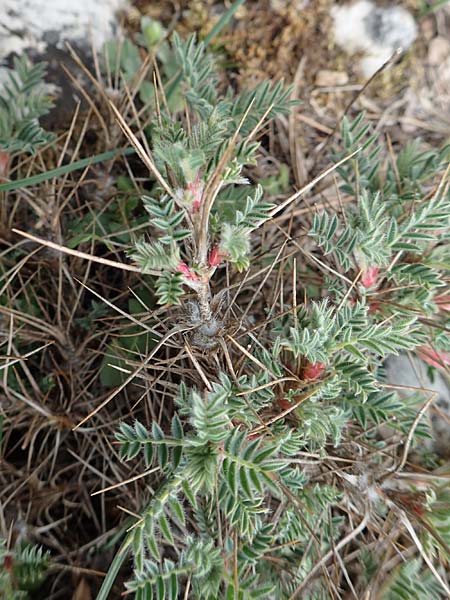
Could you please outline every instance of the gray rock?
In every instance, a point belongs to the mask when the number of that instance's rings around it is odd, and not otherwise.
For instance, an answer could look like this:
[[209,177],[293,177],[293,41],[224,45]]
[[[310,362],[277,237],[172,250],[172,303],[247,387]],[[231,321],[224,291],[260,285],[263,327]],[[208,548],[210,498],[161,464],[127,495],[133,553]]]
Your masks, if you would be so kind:
[[12,53],[21,54],[26,50],[41,53],[45,51],[48,45],[56,46],[60,49],[64,48],[64,43],[68,41],[79,46],[90,46],[91,40],[98,50],[106,40],[114,34],[117,26],[116,13],[127,5],[127,0],[80,0],[73,2],[66,0],[11,0],[2,0],[1,4],[0,27],[0,61]]
[[12,64],[12,56],[26,53],[34,62],[41,61],[47,62],[48,72],[46,79],[49,93],[55,97],[56,106],[42,121],[47,128],[56,129],[65,128],[70,121],[77,101],[84,101],[60,66],[63,65],[73,72],[82,83],[84,88],[89,90],[90,83],[80,70],[76,69],[74,63],[66,49],[66,41],[71,44],[88,68],[92,68],[92,46],[100,53],[105,41],[118,33],[118,11],[128,6],[128,0],[77,0],[76,2],[65,0],[0,0],[0,86]]
[[428,374],[428,366],[420,358],[402,355],[389,357],[385,363],[386,379],[388,383],[398,387],[397,392],[400,397],[420,393],[422,398],[417,407],[418,410],[429,397],[430,393],[435,393],[436,397],[428,409],[426,418],[430,421],[433,433],[433,440],[425,442],[426,447],[441,455],[446,456],[450,455],[450,388],[443,376],[434,369],[432,381]]

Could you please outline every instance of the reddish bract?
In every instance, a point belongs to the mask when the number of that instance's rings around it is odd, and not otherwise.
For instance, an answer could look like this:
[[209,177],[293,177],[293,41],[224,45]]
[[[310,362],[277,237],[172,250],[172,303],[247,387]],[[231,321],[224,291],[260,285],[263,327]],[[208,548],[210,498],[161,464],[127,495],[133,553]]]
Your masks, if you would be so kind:
[[446,294],[441,296],[435,300],[436,303],[439,309],[445,311],[450,311],[450,294]]
[[416,351],[419,357],[427,363],[434,367],[443,369],[446,365],[450,365],[450,352],[432,350],[434,349],[426,346],[422,346],[418,348],[417,347]]
[[379,272],[380,271],[379,267],[373,266],[367,269],[362,275],[360,280],[362,285],[366,288],[369,288],[373,286],[377,283]]
[[210,252],[208,259],[208,263],[209,267],[213,267],[217,266],[221,263],[223,259],[223,255],[220,252],[218,247],[213,247]]
[[303,371],[303,379],[310,380],[315,380],[319,378],[322,374],[325,369],[326,365],[322,363],[318,362],[313,364],[309,362],[305,367]]
[[283,411],[292,408],[293,404],[288,400],[282,397],[279,397],[277,401],[278,405]]
[[180,262],[177,267],[176,270],[181,273],[187,278],[193,280],[198,280],[199,278],[197,274],[192,271],[191,270],[186,263],[182,262]]
[[200,209],[202,200],[203,188],[203,184],[198,174],[193,182],[188,183],[187,187],[189,191],[192,195],[193,200],[192,203],[192,211],[197,213]]
[[369,305],[368,314],[374,314],[381,311],[381,305],[379,302],[373,301],[375,302],[370,302]]

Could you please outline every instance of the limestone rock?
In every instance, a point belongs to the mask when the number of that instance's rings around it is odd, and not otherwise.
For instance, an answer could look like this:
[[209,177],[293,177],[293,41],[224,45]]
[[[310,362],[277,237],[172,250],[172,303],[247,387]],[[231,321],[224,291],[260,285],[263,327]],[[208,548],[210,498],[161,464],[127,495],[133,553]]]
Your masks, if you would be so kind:
[[92,42],[97,49],[102,47],[103,43],[113,34],[116,26],[116,12],[126,6],[126,0],[78,0],[74,2],[66,0],[12,0],[1,0],[0,32],[0,60],[12,53],[20,54],[26,50],[39,54],[44,53],[48,46],[53,46],[63,50],[66,40],[81,46],[89,46],[91,42],[90,30],[92,33]]
[[417,27],[414,19],[410,13],[400,6],[386,7],[379,7],[369,0],[360,0],[354,3],[333,7],[332,14],[334,21],[334,33],[336,43],[349,54],[363,51],[364,55],[359,64],[359,69],[365,77],[370,77],[400,48],[404,51],[413,43],[417,35]]

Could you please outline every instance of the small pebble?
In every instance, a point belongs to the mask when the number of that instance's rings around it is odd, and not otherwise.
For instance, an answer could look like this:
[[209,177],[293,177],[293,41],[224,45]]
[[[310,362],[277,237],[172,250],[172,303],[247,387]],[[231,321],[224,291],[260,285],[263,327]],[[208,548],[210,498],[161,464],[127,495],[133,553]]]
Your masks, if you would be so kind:
[[437,66],[441,65],[444,60],[450,55],[450,40],[447,39],[441,36],[438,36],[431,40],[428,50],[428,61],[429,65],[433,66]]
[[329,70],[323,69],[325,70],[321,70],[317,73],[315,82],[316,86],[324,87],[327,86],[327,87],[342,86],[347,84],[349,80],[347,73],[343,71],[339,71]]

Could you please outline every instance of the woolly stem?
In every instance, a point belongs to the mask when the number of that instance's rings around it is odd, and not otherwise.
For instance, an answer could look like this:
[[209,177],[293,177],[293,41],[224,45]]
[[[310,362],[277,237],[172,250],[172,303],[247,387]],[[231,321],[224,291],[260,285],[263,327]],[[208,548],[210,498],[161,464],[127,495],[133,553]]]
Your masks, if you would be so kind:
[[209,283],[209,280],[205,281],[202,281],[201,286],[199,287],[197,292],[200,311],[200,314],[203,320],[208,323],[212,320],[211,299],[211,295]]

